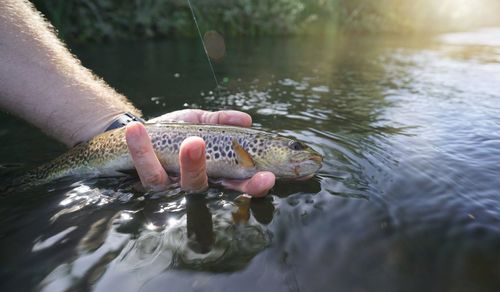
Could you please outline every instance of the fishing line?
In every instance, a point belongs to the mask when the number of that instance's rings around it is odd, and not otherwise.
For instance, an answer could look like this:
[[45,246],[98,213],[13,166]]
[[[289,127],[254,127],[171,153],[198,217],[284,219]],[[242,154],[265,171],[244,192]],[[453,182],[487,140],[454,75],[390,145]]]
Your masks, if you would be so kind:
[[214,79],[216,84],[216,87],[217,95],[220,96],[220,87],[215,73],[214,68],[209,55],[199,27],[195,14],[193,7],[191,4],[190,0],[187,0],[188,4],[190,8],[195,25],[205,53],[207,59]]

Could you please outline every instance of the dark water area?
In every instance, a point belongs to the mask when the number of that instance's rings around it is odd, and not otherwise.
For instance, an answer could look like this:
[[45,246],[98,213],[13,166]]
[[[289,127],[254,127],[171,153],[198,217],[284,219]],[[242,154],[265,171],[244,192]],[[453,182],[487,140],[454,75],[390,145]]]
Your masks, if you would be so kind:
[[[86,291],[485,291],[497,291],[500,286],[500,55],[500,29],[483,29],[476,32],[451,34],[429,39],[359,37],[327,39],[249,39],[227,40],[227,57],[213,65],[224,88],[219,96],[214,93],[214,82],[197,40],[97,45],[71,48],[83,63],[132,100],[148,118],[181,108],[238,109],[252,114],[255,127],[301,139],[326,156],[324,166],[313,179],[299,182],[278,182],[266,198],[241,203],[237,198],[239,193],[214,186],[204,195],[187,197],[174,188],[160,193],[142,193],[133,188],[134,181],[129,179],[62,180],[30,190],[11,193],[0,198],[0,291]],[[9,178],[60,154],[64,148],[24,123],[2,114],[0,165],[3,178]],[[237,209],[248,214],[248,220],[240,220],[233,215]]]

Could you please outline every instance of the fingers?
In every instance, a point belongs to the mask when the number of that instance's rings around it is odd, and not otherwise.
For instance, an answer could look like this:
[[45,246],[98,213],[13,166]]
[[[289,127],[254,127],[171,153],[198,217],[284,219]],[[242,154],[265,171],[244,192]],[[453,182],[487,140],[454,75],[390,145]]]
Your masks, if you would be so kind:
[[181,188],[186,191],[191,192],[199,192],[205,190],[208,186],[208,180],[206,172],[205,147],[205,142],[199,137],[187,137],[182,143],[180,147],[179,157],[180,167]]
[[200,119],[200,123],[219,124],[231,125],[245,127],[250,127],[252,123],[251,116],[245,113],[238,111],[229,110],[227,111],[223,111],[211,112],[205,111],[201,114]]
[[259,172],[251,178],[247,180],[242,181],[232,180],[226,180],[222,181],[222,185],[229,188],[252,195],[252,196],[259,197],[265,196],[274,185],[275,183],[275,175],[270,172]]
[[159,122],[163,121],[166,122],[181,121],[193,123],[221,124],[232,125],[236,126],[249,127],[251,126],[252,122],[251,116],[245,113],[238,111],[232,111],[232,110],[212,112],[202,110],[194,109],[186,109],[172,112],[150,120],[149,122]]
[[[127,144],[142,183],[145,187],[155,189],[163,189],[169,182],[168,177],[154,153],[149,137],[143,125],[138,123],[132,123],[127,126],[126,133]],[[198,137],[190,137],[183,141],[180,148],[179,158],[180,166],[181,188],[187,191],[194,192],[204,191],[208,186],[208,179],[206,174],[205,145],[204,141]],[[148,122],[177,121],[182,121],[194,123],[222,124],[246,127],[250,127],[252,123],[251,116],[243,112],[231,110],[212,112],[194,109],[187,109],[169,113],[151,120]],[[221,183],[226,187],[250,194],[257,197],[265,196],[274,185],[275,181],[275,176],[270,172],[259,172],[250,179],[243,181],[236,181],[226,180]]]
[[[142,184],[146,188],[154,190],[163,190],[170,182],[166,173],[155,154],[149,137],[144,126],[140,123],[132,123],[127,126],[125,134],[128,147]],[[181,144],[179,156],[181,184],[181,189],[191,192],[199,192],[205,190],[208,186],[208,179],[206,174],[205,145],[203,139],[196,137],[189,137]],[[246,181],[226,180],[221,183],[225,186],[257,197],[265,196],[270,189],[274,186],[275,180],[275,176],[270,172],[259,172],[251,178]]]
[[127,125],[125,132],[126,141],[134,164],[142,184],[145,188],[155,190],[162,190],[168,185],[169,181],[168,176],[156,156],[152,146],[151,140],[143,124],[141,123],[135,122]]

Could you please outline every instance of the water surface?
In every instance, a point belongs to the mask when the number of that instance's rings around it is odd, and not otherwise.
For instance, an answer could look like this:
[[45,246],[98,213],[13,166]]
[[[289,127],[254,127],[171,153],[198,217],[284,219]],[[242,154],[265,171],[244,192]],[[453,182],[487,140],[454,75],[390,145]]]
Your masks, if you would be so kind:
[[[452,34],[426,39],[363,37],[312,39],[289,39],[227,40],[227,57],[214,65],[217,75],[224,88],[220,94],[214,93],[214,83],[198,42],[194,40],[96,45],[72,48],[84,63],[130,99],[150,117],[181,108],[238,109],[252,114],[255,127],[305,140],[325,156],[325,163],[319,174],[307,182],[279,182],[267,197],[239,207],[236,199],[239,193],[214,186],[204,195],[187,197],[174,188],[162,193],[144,193],[134,189],[134,179],[63,180],[30,190],[10,194],[0,198],[0,291],[38,290],[51,291],[81,290],[114,291],[332,291],[495,291],[500,283],[500,116],[500,44],[492,41],[500,29],[484,29],[479,31]],[[7,179],[63,153],[64,148],[29,126],[6,115],[2,115],[0,163],[2,175]],[[236,219],[232,214],[239,208],[248,209],[249,220]]]

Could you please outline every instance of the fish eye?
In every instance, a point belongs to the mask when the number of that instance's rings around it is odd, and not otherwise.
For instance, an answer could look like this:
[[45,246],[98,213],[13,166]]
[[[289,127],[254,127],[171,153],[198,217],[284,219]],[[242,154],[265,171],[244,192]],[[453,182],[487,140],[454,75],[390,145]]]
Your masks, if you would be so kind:
[[292,141],[289,145],[289,148],[296,151],[304,150],[306,147],[305,145],[301,143],[296,141]]

